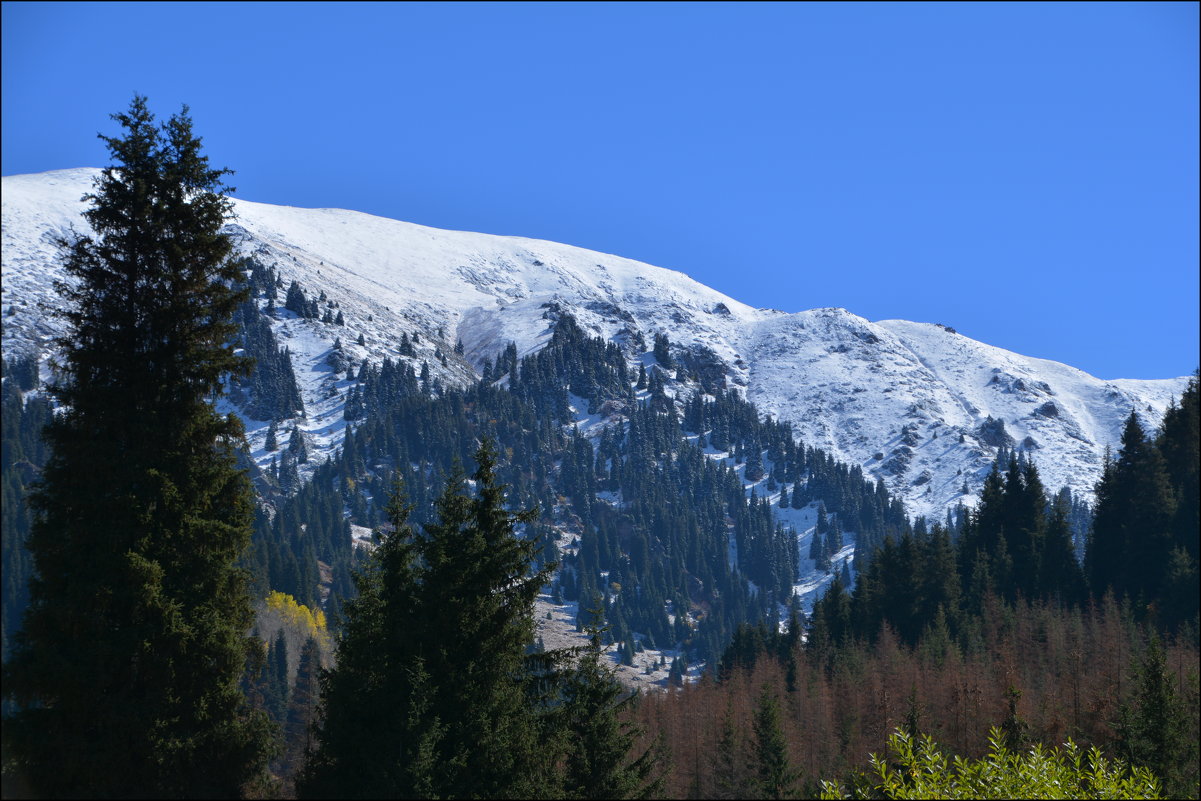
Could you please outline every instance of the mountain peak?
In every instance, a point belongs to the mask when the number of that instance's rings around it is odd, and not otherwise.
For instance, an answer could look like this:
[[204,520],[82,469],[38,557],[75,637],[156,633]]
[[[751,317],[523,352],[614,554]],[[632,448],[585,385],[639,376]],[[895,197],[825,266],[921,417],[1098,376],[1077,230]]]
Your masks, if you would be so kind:
[[[838,306],[793,313],[753,308],[672,270],[551,241],[438,229],[347,210],[277,206],[233,198],[235,217],[228,228],[241,252],[275,268],[285,282],[295,280],[342,312],[347,323],[338,329],[314,320],[278,320],[277,333],[292,350],[311,416],[301,423],[320,450],[341,442],[340,399],[326,360],[333,339],[341,338],[351,362],[400,358],[400,336],[417,333],[425,344],[418,356],[444,384],[461,385],[512,341],[523,354],[540,348],[551,336],[553,309],[570,312],[585,331],[622,343],[632,359],[647,361],[654,334],[667,334],[684,378],[705,376],[696,389],[735,389],[777,419],[789,421],[802,439],[884,481],[914,513],[937,515],[959,502],[971,504],[1000,444],[1009,441],[1031,454],[1051,489],[1064,485],[1090,498],[1105,448],[1118,445],[1123,419],[1136,408],[1148,423],[1156,425],[1170,398],[1184,390],[1186,379],[1102,381],[1065,364],[1024,356],[978,342],[945,325],[898,320],[870,321]],[[71,229],[86,231],[81,198],[100,171],[88,168],[3,177],[3,231],[4,353],[43,352],[58,324],[41,305],[54,302],[52,281],[62,277],[52,237]],[[441,364],[434,354],[450,352],[461,341],[464,359]],[[251,443],[261,444],[266,423],[248,419]],[[1005,440],[986,426],[990,418],[1004,425]]]

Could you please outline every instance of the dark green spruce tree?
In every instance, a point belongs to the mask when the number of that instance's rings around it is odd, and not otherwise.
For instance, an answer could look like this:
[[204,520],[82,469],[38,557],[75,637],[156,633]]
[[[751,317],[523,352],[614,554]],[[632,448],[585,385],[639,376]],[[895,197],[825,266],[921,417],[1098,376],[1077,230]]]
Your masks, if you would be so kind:
[[745,739],[736,724],[734,711],[728,699],[717,742],[716,761],[714,767],[715,799],[739,799],[748,798],[752,789],[752,768],[746,758]]
[[289,700],[284,728],[285,743],[282,770],[285,777],[295,777],[302,767],[306,754],[312,750],[312,740],[314,716],[319,694],[319,672],[321,668],[318,642],[310,636],[301,649],[296,679]]
[[1172,528],[1176,506],[1163,455],[1153,440],[1147,437],[1133,410],[1126,421],[1122,437],[1122,448],[1116,461],[1107,464],[1097,488],[1097,502],[1086,562],[1091,591],[1099,598],[1110,589],[1118,596],[1127,595],[1142,608],[1156,600],[1164,585],[1171,559],[1172,547]]
[[416,634],[419,627],[418,570],[415,536],[407,521],[411,510],[398,488],[388,509],[389,524],[364,568],[354,576],[358,595],[344,606],[345,623],[337,651],[335,667],[322,678],[320,709],[321,726],[315,737],[316,746],[297,781],[297,793],[300,798],[403,798],[431,796],[434,750],[441,727],[429,712],[430,678],[418,654]]
[[1174,678],[1168,668],[1164,650],[1157,635],[1153,635],[1144,652],[1133,664],[1135,690],[1132,704],[1123,703],[1120,708],[1117,729],[1119,753],[1132,764],[1150,768],[1162,781],[1169,798],[1198,798],[1198,780],[1195,774],[1189,775],[1189,765],[1196,766],[1197,742],[1189,739],[1186,708],[1177,695]]
[[446,797],[532,797],[545,793],[550,769],[538,735],[537,710],[527,703],[528,681],[533,678],[526,669],[526,649],[534,640],[533,604],[542,586],[548,582],[555,564],[531,573],[537,554],[536,542],[516,536],[515,525],[536,520],[536,509],[514,514],[506,510],[505,487],[496,481],[496,452],[488,440],[476,452],[475,497],[470,494],[461,475],[452,475],[437,505],[438,521],[425,526],[421,550],[424,565],[419,604],[423,614],[418,644],[420,659],[433,679],[430,703],[440,725],[433,780],[434,794]]
[[27,782],[31,793],[46,797],[232,797],[262,773],[272,742],[266,714],[249,712],[238,683],[248,654],[252,616],[244,575],[235,565],[249,541],[252,515],[251,485],[234,463],[243,432],[237,419],[216,414],[209,400],[222,389],[223,377],[246,370],[244,360],[234,355],[232,315],[244,296],[231,288],[244,278],[221,229],[231,210],[221,170],[210,167],[186,109],[158,126],[143,97],[135,97],[128,111],[113,116],[125,131],[118,137],[103,137],[115,162],[97,179],[85,217],[95,234],[62,241],[67,280],[56,285],[64,303],[59,381],[52,389],[65,410],[44,431],[52,452],[31,502],[36,516],[27,545],[36,569],[23,626],[2,685],[18,709],[4,724],[9,780]]
[[1199,562],[1201,543],[1201,430],[1201,389],[1196,372],[1189,383],[1178,404],[1172,403],[1164,415],[1158,442],[1166,466],[1176,505],[1174,518],[1171,523],[1173,548],[1165,582],[1162,615],[1164,625],[1175,627],[1187,622],[1197,628],[1201,585],[1199,578]]
[[562,712],[566,721],[567,749],[562,785],[562,797],[596,799],[642,798],[655,794],[661,788],[662,778],[658,773],[663,763],[662,747],[658,741],[635,758],[629,759],[629,753],[642,731],[622,718],[623,709],[637,698],[624,692],[611,667],[602,662],[601,631],[590,626],[590,644],[575,668],[565,675]]
[[534,521],[535,512],[510,513],[505,507],[505,487],[495,480],[496,453],[487,441],[476,453],[475,494],[470,493],[462,471],[450,477],[436,505],[436,520],[424,525],[420,536],[407,529],[407,509],[397,501],[391,509],[394,531],[387,534],[359,583],[360,596],[346,608],[346,633],[338,649],[336,668],[327,676],[322,697],[324,720],[315,753],[297,786],[300,797],[537,797],[556,794],[553,718],[539,701],[538,673],[526,652],[534,640],[533,603],[555,565],[534,572],[537,542],[516,536],[516,525]]
[[765,685],[759,695],[753,721],[754,741],[753,750],[756,766],[759,797],[777,799],[793,797],[800,772],[792,766],[784,733],[782,727],[779,702],[769,687]]

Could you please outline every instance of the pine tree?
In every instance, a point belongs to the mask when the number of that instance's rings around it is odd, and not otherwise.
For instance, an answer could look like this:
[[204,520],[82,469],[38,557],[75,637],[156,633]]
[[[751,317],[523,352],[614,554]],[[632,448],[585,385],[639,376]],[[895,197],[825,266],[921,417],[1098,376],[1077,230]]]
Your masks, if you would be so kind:
[[321,668],[317,641],[312,637],[308,637],[300,652],[296,677],[289,699],[284,727],[285,751],[283,759],[284,774],[288,777],[295,777],[303,765],[305,757],[312,747],[312,731],[319,691],[318,681]]
[[269,646],[267,658],[268,684],[267,710],[278,723],[283,723],[288,704],[289,686],[289,673],[287,653],[287,643],[284,630],[282,626]]
[[286,493],[291,493],[299,489],[300,478],[296,460],[291,451],[284,451],[278,466],[277,477],[277,481],[281,489]]
[[628,759],[629,752],[642,732],[640,728],[622,720],[625,709],[637,696],[629,695],[622,700],[623,691],[612,669],[601,662],[600,630],[590,627],[590,644],[577,666],[568,674],[563,692],[562,714],[565,720],[568,748],[562,781],[564,797],[605,799],[644,798],[656,792],[663,781],[655,772],[662,759],[661,747],[658,740],[632,761]]
[[727,706],[724,712],[718,739],[713,772],[717,799],[740,799],[749,797],[749,779],[744,758],[744,741],[736,724],[733,708],[728,697]]
[[1046,532],[1041,560],[1040,594],[1044,596],[1056,596],[1069,603],[1075,603],[1083,598],[1083,575],[1075,556],[1068,519],[1071,503],[1069,490],[1058,493],[1052,504],[1051,514],[1046,527]]
[[1157,442],[1164,459],[1170,482],[1176,495],[1176,519],[1174,523],[1174,536],[1178,546],[1184,547],[1194,560],[1198,558],[1199,536],[1201,529],[1201,380],[1196,373],[1190,380],[1178,404],[1172,403],[1165,413]]
[[757,781],[762,797],[774,799],[789,798],[795,791],[795,786],[800,772],[792,767],[782,728],[778,701],[768,685],[764,685],[759,696],[753,723],[754,739],[754,755],[757,772]]
[[289,286],[286,295],[285,304],[285,308],[295,313],[300,317],[308,317],[310,309],[308,300],[298,282],[293,280]]
[[298,426],[294,426],[289,439],[288,453],[292,455],[298,463],[306,463],[308,459],[307,447],[302,433]]
[[261,772],[271,746],[266,714],[249,711],[239,686],[249,647],[252,618],[244,577],[235,565],[249,541],[252,510],[249,482],[236,468],[235,454],[243,433],[236,419],[216,414],[208,399],[221,390],[223,376],[247,370],[230,345],[237,328],[230,319],[246,293],[233,290],[244,276],[221,229],[230,211],[222,171],[208,166],[186,108],[159,127],[142,97],[135,97],[128,111],[113,116],[125,130],[123,137],[103,137],[116,163],[98,177],[85,218],[96,235],[62,242],[65,272],[75,281],[56,285],[63,300],[62,377],[53,391],[65,409],[44,432],[53,452],[32,502],[37,518],[27,545],[38,569],[22,633],[2,684],[19,709],[5,724],[16,765],[38,795],[135,797],[232,796]]
[[802,509],[807,503],[805,493],[799,479],[793,486],[791,502],[791,508],[798,509]]
[[354,785],[365,796],[415,797],[521,796],[547,793],[554,755],[539,746],[542,710],[529,702],[537,675],[524,651],[534,640],[533,601],[556,565],[532,573],[538,544],[515,536],[515,526],[534,522],[534,511],[511,514],[504,507],[504,487],[495,481],[495,452],[487,442],[477,451],[476,497],[469,495],[462,472],[452,475],[436,505],[437,516],[417,538],[406,527],[407,510],[397,499],[391,509],[395,529],[377,549],[373,567],[359,578],[359,598],[347,605],[347,633],[339,648],[337,662],[323,689],[324,725],[317,750],[297,788],[302,797],[329,797]]
[[758,442],[752,442],[747,450],[746,457],[746,465],[744,474],[747,481],[757,481],[763,478],[765,472],[760,447]]
[[1045,549],[1047,500],[1041,479],[1033,462],[1025,460],[1023,453],[1021,460],[1013,462],[1007,474],[1006,486],[1004,534],[1013,562],[1012,584],[1006,592],[1020,591],[1024,597],[1030,598],[1039,596],[1039,578],[1043,570],[1043,558]]
[[384,532],[368,563],[354,578],[358,594],[344,606],[345,625],[333,669],[322,680],[320,707],[321,727],[316,734],[317,747],[296,782],[300,798],[363,797],[411,797],[431,795],[432,745],[439,733],[437,723],[426,716],[429,707],[428,678],[409,635],[418,625],[415,537],[407,522],[410,509],[398,488],[388,507],[390,531]]
[[686,673],[686,660],[681,656],[675,656],[671,663],[668,674],[668,685],[674,687],[682,687]]
[[828,531],[830,526],[825,510],[824,504],[819,504],[817,520],[812,537],[808,557],[815,562],[815,569],[828,572],[831,567],[830,553],[828,549],[829,540]]
[[534,640],[533,603],[541,587],[549,580],[553,564],[531,575],[536,556],[536,543],[515,536],[515,526],[536,520],[536,509],[513,515],[504,509],[504,487],[496,483],[494,447],[486,441],[475,454],[477,497],[467,495],[462,478],[453,475],[437,505],[438,521],[425,527],[422,553],[424,564],[421,600],[426,628],[421,645],[430,673],[437,682],[432,706],[443,728],[434,788],[440,796],[510,795],[537,778],[540,757],[532,712],[524,702],[524,648]]
[[1168,797],[1197,797],[1198,789],[1194,778],[1192,788],[1181,773],[1189,743],[1187,720],[1183,703],[1177,696],[1173,678],[1167,667],[1164,651],[1157,635],[1153,635],[1141,658],[1135,664],[1135,694],[1133,706],[1124,704],[1119,710],[1118,745],[1121,753],[1131,764],[1150,768],[1162,781]]
[[1097,504],[1087,561],[1092,592],[1099,596],[1111,587],[1118,595],[1126,594],[1146,604],[1156,598],[1163,587],[1171,559],[1172,529],[1176,506],[1162,453],[1145,435],[1133,410],[1126,422],[1122,438],[1122,449],[1116,462],[1107,466],[1097,490]]
[[832,558],[843,546],[841,524],[837,516],[831,516],[827,526],[827,534],[826,551]]
[[666,334],[662,333],[655,333],[654,340],[653,353],[659,365],[666,369],[672,369],[674,366],[674,362],[670,354],[670,343]]
[[1178,404],[1173,403],[1165,413],[1157,443],[1165,463],[1176,506],[1172,527],[1173,549],[1164,587],[1163,623],[1171,628],[1190,621],[1196,626],[1201,590],[1199,583],[1199,546],[1201,542],[1201,439],[1201,389],[1196,373],[1189,383]]

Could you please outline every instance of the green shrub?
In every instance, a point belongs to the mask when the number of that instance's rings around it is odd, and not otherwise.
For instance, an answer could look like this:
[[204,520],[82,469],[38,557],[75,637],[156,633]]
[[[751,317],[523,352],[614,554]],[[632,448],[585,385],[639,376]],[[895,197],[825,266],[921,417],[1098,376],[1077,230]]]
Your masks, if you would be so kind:
[[1047,749],[1036,743],[1028,753],[1013,752],[1003,746],[1003,733],[995,727],[990,730],[990,753],[980,760],[949,759],[928,734],[916,739],[899,729],[888,738],[889,761],[871,754],[871,774],[857,776],[850,794],[837,782],[823,781],[822,799],[863,798],[911,799],[1025,798],[1032,799],[1102,798],[1121,799],[1161,799],[1158,779],[1146,768],[1128,766],[1120,760],[1107,761],[1096,747],[1085,752],[1070,740],[1062,748]]

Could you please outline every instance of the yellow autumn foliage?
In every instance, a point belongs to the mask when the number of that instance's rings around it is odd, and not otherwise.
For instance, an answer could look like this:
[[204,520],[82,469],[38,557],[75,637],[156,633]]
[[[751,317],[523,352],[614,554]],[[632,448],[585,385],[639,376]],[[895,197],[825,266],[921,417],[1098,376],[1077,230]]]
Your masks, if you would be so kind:
[[326,620],[323,612],[319,608],[314,612],[304,605],[297,602],[292,595],[273,590],[266,598],[267,608],[278,613],[285,624],[290,624],[307,635],[316,638],[326,634]]
[[332,643],[323,610],[312,610],[304,604],[298,603],[292,595],[273,590],[265,599],[255,606],[256,627],[265,644],[274,640],[282,628],[287,643],[289,674],[294,675],[299,663],[300,652],[306,640],[311,637],[317,641],[321,665],[327,665],[332,651]]

